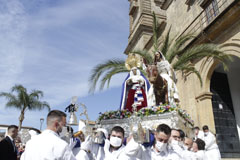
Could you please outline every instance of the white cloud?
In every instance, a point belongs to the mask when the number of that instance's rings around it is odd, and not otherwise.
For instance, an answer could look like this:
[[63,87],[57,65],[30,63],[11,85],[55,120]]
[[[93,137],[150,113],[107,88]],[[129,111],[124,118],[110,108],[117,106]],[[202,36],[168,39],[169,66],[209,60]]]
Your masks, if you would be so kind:
[[22,67],[24,59],[25,54],[24,53],[24,49],[21,45],[22,37],[26,28],[26,23],[24,10],[22,5],[17,0],[13,0],[11,1],[4,1],[0,4],[4,6],[4,8],[5,12],[0,14],[0,57],[1,55],[0,62],[0,90],[6,90],[9,86],[13,85],[15,80],[16,80],[18,75],[22,72]]
[[[122,7],[129,2],[124,2],[108,0],[98,1],[100,0],[82,1],[75,0],[69,1],[61,1],[61,3],[54,5],[44,5],[36,9],[36,11],[29,11],[33,4],[39,2],[36,0],[28,5],[27,1],[14,0],[10,1],[4,0],[2,3],[6,5],[5,9],[0,7],[0,35],[5,35],[0,37],[0,91],[8,91],[15,84],[22,84],[30,90],[37,89],[44,91],[45,95],[44,100],[48,101],[53,108],[63,108],[66,103],[69,103],[71,97],[75,95],[85,98],[88,94],[88,79],[91,69],[97,64],[113,57],[122,58],[127,57],[122,54],[127,44],[128,28],[128,8]],[[119,77],[112,80],[111,87],[119,87],[122,83],[124,76],[120,75]],[[31,117],[47,116],[44,110],[40,115],[30,112]],[[5,101],[0,97],[0,108],[4,105]],[[0,119],[6,122],[9,118],[4,117]],[[26,124],[32,124],[26,118]]]

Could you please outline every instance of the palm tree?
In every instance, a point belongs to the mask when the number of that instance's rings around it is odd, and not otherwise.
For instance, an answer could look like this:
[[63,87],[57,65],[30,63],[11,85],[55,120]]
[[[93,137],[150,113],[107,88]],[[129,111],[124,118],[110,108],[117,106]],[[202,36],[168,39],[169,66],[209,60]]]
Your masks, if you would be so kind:
[[[33,110],[41,110],[45,108],[47,108],[50,112],[50,107],[48,103],[44,101],[40,101],[40,97],[41,99],[43,96],[43,92],[39,90],[34,90],[28,94],[27,91],[28,90],[21,85],[16,85],[11,88],[11,93],[2,92],[0,93],[0,97],[4,97],[8,100],[5,106],[8,108],[15,108],[18,110],[20,110],[19,123],[19,131],[22,127],[22,123],[24,119],[25,112],[28,110],[32,111]],[[14,94],[15,93],[17,94]]]
[[[195,68],[194,63],[195,62],[204,58],[205,58],[205,63],[212,58],[218,61],[223,64],[224,68],[227,69],[226,61],[231,59],[230,55],[225,54],[221,49],[221,46],[216,44],[208,43],[196,45],[186,49],[187,43],[196,37],[192,34],[184,35],[176,39],[170,37],[171,26],[169,29],[163,41],[161,42],[158,41],[159,30],[159,26],[154,12],[153,15],[153,51],[151,52],[144,50],[135,50],[130,52],[141,56],[145,60],[147,64],[152,64],[154,60],[154,53],[160,50],[175,71],[180,71],[184,74],[188,73],[192,73],[196,74],[202,86],[202,79],[198,70]],[[96,88],[97,83],[101,76],[100,90],[103,89],[107,81],[107,86],[109,86],[110,81],[113,75],[124,72],[129,72],[125,66],[125,60],[109,60],[105,62],[100,64],[99,64],[92,70],[91,75],[89,79],[90,83],[90,92],[94,92]]]

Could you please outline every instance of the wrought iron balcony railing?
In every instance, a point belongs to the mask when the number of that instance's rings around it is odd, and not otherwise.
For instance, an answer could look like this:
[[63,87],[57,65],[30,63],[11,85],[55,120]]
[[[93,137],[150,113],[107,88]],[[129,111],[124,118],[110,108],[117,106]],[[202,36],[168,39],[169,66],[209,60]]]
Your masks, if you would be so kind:
[[210,24],[214,21],[214,19],[218,17],[231,3],[232,0],[214,0],[210,2],[212,3],[208,3],[207,5],[203,6],[203,10],[191,23],[180,35],[179,37],[186,34],[190,34],[194,33],[196,35],[200,33],[202,31]]

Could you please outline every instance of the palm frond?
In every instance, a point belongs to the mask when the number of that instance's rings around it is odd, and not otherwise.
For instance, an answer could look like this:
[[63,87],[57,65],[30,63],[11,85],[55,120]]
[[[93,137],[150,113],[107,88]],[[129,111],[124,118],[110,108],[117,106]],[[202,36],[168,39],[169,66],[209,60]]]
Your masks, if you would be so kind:
[[36,97],[38,99],[44,96],[43,92],[39,90],[34,90],[28,95],[31,97]]
[[33,101],[29,104],[28,109],[29,110],[42,110],[46,108],[47,108],[49,112],[50,110],[50,105],[45,101],[41,102],[43,101],[34,100],[36,101]]
[[183,74],[189,74],[193,73],[196,74],[200,82],[201,87],[203,83],[202,80],[201,76],[199,72],[200,71],[197,71],[195,67],[190,65],[184,65],[178,68],[177,69],[177,70],[181,70]]
[[166,54],[165,58],[169,61],[170,64],[177,55],[181,55],[183,52],[184,54],[185,48],[184,49],[185,45],[187,42],[195,37],[193,34],[186,34],[188,35],[184,35],[180,37],[174,41],[173,40],[173,44],[168,44],[171,45],[171,49],[170,47],[169,50]]
[[12,92],[16,92],[18,97],[19,101],[21,101],[25,107],[27,106],[29,99],[28,98],[27,89],[21,85],[17,84],[18,85],[13,86],[11,90]]
[[26,88],[19,84],[16,85],[11,88],[11,92],[15,92],[19,93],[19,94],[23,92],[27,92]]
[[195,61],[203,58],[210,57],[214,58],[214,59],[218,60],[222,63],[226,69],[227,66],[225,62],[225,61],[230,60],[231,60],[231,56],[226,54],[219,49],[217,45],[213,44],[201,44],[203,45],[198,45],[191,48],[185,51],[182,55],[178,57],[178,59],[173,65],[174,68],[177,68],[177,66],[181,66],[183,64]]
[[23,107],[19,101],[8,100],[6,104],[5,105],[6,108],[15,108],[19,110],[22,110]]
[[114,68],[107,72],[103,78],[101,80],[100,89],[101,91],[104,87],[106,82],[107,82],[107,87],[109,87],[110,81],[113,75],[115,75],[119,73],[125,73],[127,72],[128,74],[129,70],[124,66],[124,67],[121,66],[119,67]]
[[90,87],[89,92],[92,93],[95,91],[97,83],[99,79],[105,72],[114,68],[116,68],[120,66],[124,66],[125,68],[125,61],[123,60],[109,60],[105,62],[97,65],[91,72],[92,73],[89,79],[90,85]]
[[163,41],[163,44],[160,49],[163,55],[166,57],[168,51],[171,44],[172,40],[170,40],[170,37],[171,25]]
[[153,11],[153,42],[154,52],[158,51],[159,44],[158,43],[158,27],[159,27],[157,19],[155,14]]
[[10,93],[2,92],[0,93],[0,97],[4,97],[8,100],[15,100],[16,102],[16,96]]

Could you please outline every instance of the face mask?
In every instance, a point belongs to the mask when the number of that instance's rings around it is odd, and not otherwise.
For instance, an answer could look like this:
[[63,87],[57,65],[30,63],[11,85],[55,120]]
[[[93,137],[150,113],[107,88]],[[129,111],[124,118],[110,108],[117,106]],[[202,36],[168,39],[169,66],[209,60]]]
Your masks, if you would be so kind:
[[208,132],[204,132],[204,136],[207,136],[208,134]]
[[179,145],[183,147],[184,145],[182,140],[181,142],[180,140]]
[[155,146],[156,148],[159,152],[164,151],[167,145],[167,143],[163,143],[163,142],[156,141],[156,145]]
[[61,127],[61,130],[60,128],[58,132],[60,137],[62,137],[66,136],[67,131],[67,127],[66,126],[62,126],[64,127]]
[[184,145],[183,146],[184,150],[188,150],[188,146]]
[[122,139],[121,139],[117,137],[112,137],[111,135],[110,140],[110,144],[114,147],[120,147],[122,143]]
[[173,139],[171,141],[171,145],[179,145],[179,142]]

